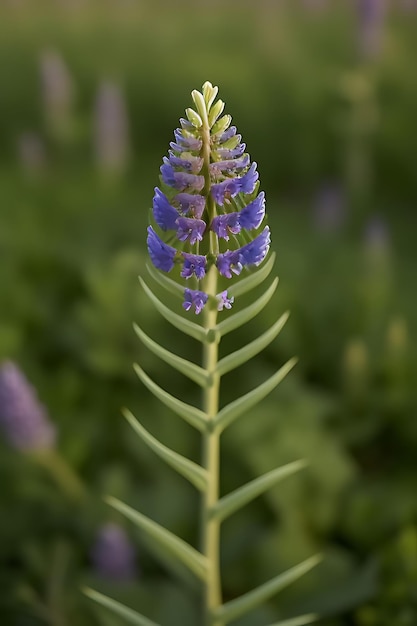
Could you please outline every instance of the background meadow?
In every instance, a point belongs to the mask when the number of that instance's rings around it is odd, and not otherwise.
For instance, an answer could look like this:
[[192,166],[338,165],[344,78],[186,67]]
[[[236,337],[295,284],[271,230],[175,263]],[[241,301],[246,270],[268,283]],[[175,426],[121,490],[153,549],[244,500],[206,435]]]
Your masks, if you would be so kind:
[[[223,555],[225,599],[233,598],[318,551],[325,560],[304,579],[236,625],[258,626],[304,612],[319,611],[322,626],[415,626],[417,622],[417,388],[416,297],[417,171],[417,4],[411,0],[278,0],[144,1],[136,0],[1,0],[0,9],[0,369],[0,575],[0,622],[8,626],[119,626],[119,622],[84,599],[79,589],[85,583],[134,607],[165,626],[196,626],[198,619],[196,596],[179,582],[172,563],[159,564],[153,548],[103,502],[103,493],[121,498],[194,544],[197,540],[198,502],[192,487],[162,464],[132,433],[119,410],[126,405],[156,437],[196,461],[200,454],[197,434],[155,400],[136,378],[131,365],[136,360],[163,388],[198,403],[197,389],[151,355],[133,334],[132,322],[136,320],[151,337],[188,358],[199,360],[198,348],[156,315],[137,282],[146,260],[145,232],[160,165],[193,90],[208,80],[215,84],[259,169],[281,284],[271,305],[246,328],[228,335],[225,348],[248,341],[289,308],[292,314],[284,330],[265,352],[226,379],[224,402],[259,383],[293,355],[300,357],[296,368],[271,396],[233,425],[223,438],[222,483],[223,493],[274,467],[304,457],[311,464],[224,524]],[[56,430],[56,444],[46,453],[16,450],[10,440],[10,427],[2,417],[1,370],[12,360],[34,386]]]

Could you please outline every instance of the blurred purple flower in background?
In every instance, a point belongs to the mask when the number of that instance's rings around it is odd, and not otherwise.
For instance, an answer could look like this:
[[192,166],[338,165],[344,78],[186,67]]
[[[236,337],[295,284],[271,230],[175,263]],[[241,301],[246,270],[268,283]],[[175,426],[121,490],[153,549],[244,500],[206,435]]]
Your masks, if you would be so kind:
[[119,86],[113,82],[105,81],[100,84],[96,97],[94,115],[94,142],[96,159],[99,167],[105,171],[121,172],[126,168],[129,156],[129,127],[128,116],[124,96]]
[[13,362],[5,361],[0,368],[0,427],[9,443],[14,447],[20,450],[31,451],[53,448],[56,440],[56,431],[49,419],[44,406],[40,404],[35,390],[29,383],[18,367]]
[[109,522],[102,526],[97,536],[91,552],[91,560],[96,574],[100,577],[111,581],[124,582],[130,582],[136,577],[137,571],[135,550],[126,533],[122,527],[115,523]]
[[72,78],[68,69],[63,59],[58,52],[51,50],[47,50],[42,53],[40,60],[40,73],[44,113],[47,124],[52,132],[54,134],[60,138],[65,138],[71,130],[72,122],[72,112],[74,100],[74,88]]
[[368,58],[377,56],[381,49],[384,32],[384,26],[386,11],[386,0],[356,0],[357,5],[358,25],[358,35],[360,51],[363,57]]
[[333,234],[340,232],[344,225],[346,220],[346,200],[342,189],[339,185],[330,183],[322,186],[318,192],[313,207],[313,223],[315,230],[322,233]]

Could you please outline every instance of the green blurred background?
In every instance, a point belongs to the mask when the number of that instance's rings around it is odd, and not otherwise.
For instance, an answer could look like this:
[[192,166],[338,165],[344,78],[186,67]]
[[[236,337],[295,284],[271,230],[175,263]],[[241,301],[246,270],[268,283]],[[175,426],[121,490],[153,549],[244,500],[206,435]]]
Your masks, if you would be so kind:
[[[47,460],[19,453],[0,438],[0,622],[6,626],[116,626],[120,622],[92,606],[78,591],[86,583],[140,610],[165,626],[199,625],[197,596],[179,583],[171,564],[159,565],[152,548],[102,502],[103,493],[118,496],[194,544],[197,539],[198,501],[192,488],[158,461],[131,432],[119,413],[127,405],[153,434],[183,454],[198,460],[200,443],[195,432],[159,404],[135,378],[131,365],[136,360],[166,389],[198,403],[196,390],[144,349],[131,330],[136,319],[148,334],[176,352],[198,360],[198,349],[157,316],[138,286],[137,275],[145,270],[145,229],[160,165],[193,90],[208,80],[215,84],[259,169],[281,284],[271,306],[245,329],[228,336],[225,351],[255,337],[288,308],[292,314],[282,334],[261,356],[225,379],[224,402],[234,397],[237,389],[251,389],[294,354],[301,360],[285,382],[256,409],[241,418],[224,436],[222,452],[222,492],[228,491],[271,468],[302,457],[310,459],[309,468],[284,482],[223,525],[224,598],[233,598],[319,550],[324,562],[299,582],[236,625],[259,626],[305,612],[319,611],[323,626],[416,626],[417,614],[416,232],[417,176],[417,8],[413,1],[349,0],[177,0],[89,0],[1,0],[0,11],[0,359],[16,361],[34,386],[58,430],[57,457]],[[91,554],[103,526],[110,522],[125,530],[136,558],[134,576],[107,575]],[[85,484],[81,496],[71,471]]]

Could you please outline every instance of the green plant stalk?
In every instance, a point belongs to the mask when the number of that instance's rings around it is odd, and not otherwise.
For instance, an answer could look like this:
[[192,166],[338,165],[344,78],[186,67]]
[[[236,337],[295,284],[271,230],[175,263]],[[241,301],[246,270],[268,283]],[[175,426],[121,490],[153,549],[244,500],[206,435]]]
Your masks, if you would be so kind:
[[[204,593],[203,613],[205,626],[222,626],[222,621],[214,617],[214,612],[222,603],[220,567],[220,521],[212,517],[211,513],[219,498],[220,430],[208,427],[203,434],[202,451],[202,466],[206,469],[208,478],[207,487],[202,496],[201,511],[201,550],[207,559],[207,575]],[[213,421],[219,409],[220,375],[215,372],[218,361],[218,341],[212,341],[203,343],[203,367],[211,376],[210,384],[203,389],[202,408],[207,416],[208,422]],[[204,160],[203,171],[205,179],[205,191],[209,221],[216,215],[216,206],[210,195],[210,131],[207,116],[203,114],[203,156]],[[217,291],[217,271],[214,264],[208,272],[204,280],[204,291],[211,297],[215,298]],[[204,310],[204,326],[207,330],[216,328],[218,308],[209,306]],[[210,236],[210,252],[218,252],[218,241],[216,235],[211,231]]]
[[[211,515],[212,508],[216,505],[219,498],[219,465],[220,433],[217,428],[208,428],[203,435],[203,454],[202,464],[207,472],[207,487],[202,497],[201,526],[201,551],[206,556],[208,566],[204,597],[204,622],[206,626],[221,626],[222,622],[214,617],[214,610],[222,604],[219,553],[220,531],[220,521]],[[218,361],[218,342],[204,343],[203,352],[203,367],[213,375],[209,385],[203,390],[203,409],[208,416],[208,420],[212,421],[218,412],[219,398],[220,376],[214,372]],[[207,276],[206,293],[215,295],[217,279],[216,268],[212,267]],[[217,311],[208,308],[205,317],[205,328],[212,328],[216,325]]]

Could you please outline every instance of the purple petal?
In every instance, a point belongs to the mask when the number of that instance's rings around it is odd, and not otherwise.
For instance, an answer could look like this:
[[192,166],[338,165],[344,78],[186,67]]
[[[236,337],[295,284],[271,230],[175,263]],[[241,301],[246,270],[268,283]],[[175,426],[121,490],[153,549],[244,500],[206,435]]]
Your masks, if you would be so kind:
[[155,221],[161,229],[165,231],[167,230],[176,229],[176,221],[178,217],[178,212],[169,202],[166,196],[159,188],[155,188],[155,195],[153,199],[153,213]]
[[201,280],[205,276],[206,270],[206,265],[207,261],[206,256],[200,255],[196,255],[188,253],[181,253],[184,259],[184,263],[183,268],[181,274],[182,277],[188,279],[194,274],[197,279]]
[[265,214],[265,196],[264,192],[260,192],[257,198],[250,203],[243,209],[239,212],[239,223],[242,228],[248,230],[254,229],[258,228],[264,218]]
[[269,250],[270,244],[270,231],[268,226],[266,226],[260,235],[259,235],[252,241],[238,250],[240,254],[240,262],[244,265],[258,265],[263,261]]
[[257,165],[254,161],[251,166],[247,173],[240,178],[240,191],[246,194],[249,194],[253,192],[257,181],[258,181],[259,175],[256,169]]
[[231,126],[222,134],[219,140],[220,143],[223,143],[234,136],[236,133],[237,129],[235,126]]
[[206,228],[206,223],[202,220],[191,218],[183,217],[179,217],[177,220],[178,227],[177,232],[177,236],[180,241],[184,241],[189,238],[190,242],[192,245],[199,241],[203,240],[203,234]]
[[240,250],[236,250],[232,251],[228,250],[224,253],[221,253],[217,256],[216,263],[219,273],[227,278],[232,278],[232,272],[239,275],[242,269],[242,265],[240,261]]
[[156,268],[166,272],[171,271],[174,265],[174,259],[176,252],[176,250],[162,241],[150,225],[148,229],[147,245],[149,254],[152,262]]
[[195,309],[195,313],[198,314],[201,312],[208,299],[208,295],[202,291],[192,290],[186,288],[184,292],[184,299],[183,306],[186,311],[189,311],[194,305]]

